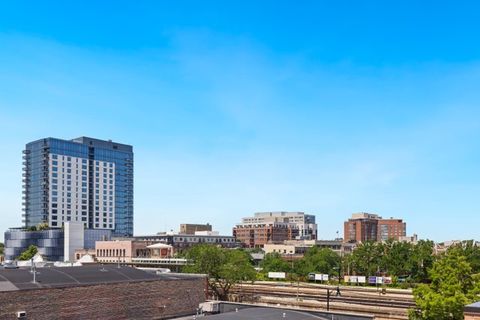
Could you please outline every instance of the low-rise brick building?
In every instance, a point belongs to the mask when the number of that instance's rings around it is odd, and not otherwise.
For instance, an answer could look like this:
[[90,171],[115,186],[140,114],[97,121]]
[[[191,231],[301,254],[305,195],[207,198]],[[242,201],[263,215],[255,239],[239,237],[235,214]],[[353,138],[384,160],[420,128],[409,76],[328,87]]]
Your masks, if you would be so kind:
[[53,320],[58,319],[109,319],[113,320],[128,319],[162,319],[195,314],[198,305],[205,301],[206,278],[203,276],[159,275],[128,267],[91,265],[82,267],[46,268],[37,269],[36,283],[32,283],[33,276],[29,269],[0,270],[0,319],[17,319],[17,312],[25,312],[27,319]]

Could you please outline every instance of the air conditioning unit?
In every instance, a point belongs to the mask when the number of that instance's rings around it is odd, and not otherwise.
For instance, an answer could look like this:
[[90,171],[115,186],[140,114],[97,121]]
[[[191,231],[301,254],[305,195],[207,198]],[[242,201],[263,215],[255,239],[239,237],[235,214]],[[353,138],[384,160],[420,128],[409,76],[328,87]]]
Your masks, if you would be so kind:
[[202,311],[208,314],[212,314],[219,313],[220,309],[220,303],[218,302],[213,301],[209,301],[207,302],[201,303],[199,306]]

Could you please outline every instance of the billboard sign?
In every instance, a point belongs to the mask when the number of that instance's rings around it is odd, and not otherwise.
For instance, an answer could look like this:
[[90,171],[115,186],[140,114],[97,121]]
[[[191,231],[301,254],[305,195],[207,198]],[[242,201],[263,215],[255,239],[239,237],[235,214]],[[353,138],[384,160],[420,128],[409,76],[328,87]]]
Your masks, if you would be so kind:
[[268,274],[268,278],[277,279],[285,279],[286,277],[286,276],[285,272],[269,272]]

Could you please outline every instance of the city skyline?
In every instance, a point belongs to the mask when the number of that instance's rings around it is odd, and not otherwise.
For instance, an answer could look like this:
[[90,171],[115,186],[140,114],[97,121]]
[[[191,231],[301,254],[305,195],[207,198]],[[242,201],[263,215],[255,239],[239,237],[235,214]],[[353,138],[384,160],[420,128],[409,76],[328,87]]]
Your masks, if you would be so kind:
[[301,7],[267,2],[259,3],[203,3],[123,5],[112,9],[108,4],[84,4],[77,6],[61,3],[3,4],[0,16],[0,132],[3,141],[0,165],[1,230],[21,225],[22,151],[26,143],[45,137],[71,138],[83,135],[130,144],[135,147],[135,234],[149,234],[177,228],[180,223],[209,223],[223,234],[231,234],[231,228],[244,217],[260,211],[299,211],[316,215],[319,239],[333,239],[351,213],[364,211],[403,219],[408,225],[407,233],[437,241],[477,238],[479,182],[480,100],[478,89],[480,49],[474,12],[478,12],[478,3],[437,6],[407,2],[397,7],[374,3],[342,5],[307,2]]

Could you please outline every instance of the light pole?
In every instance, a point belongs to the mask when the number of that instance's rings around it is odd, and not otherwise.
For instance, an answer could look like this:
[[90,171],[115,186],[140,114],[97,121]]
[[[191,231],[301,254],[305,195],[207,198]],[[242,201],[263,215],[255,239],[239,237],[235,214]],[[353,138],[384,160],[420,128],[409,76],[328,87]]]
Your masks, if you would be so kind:
[[341,269],[340,265],[337,267],[332,268],[335,270],[339,269],[338,270],[338,281],[337,286],[335,291],[327,288],[327,311],[329,311],[330,307],[330,298],[332,294],[335,294],[335,296],[341,296],[340,287],[340,283]]
[[330,309],[330,297],[334,292],[336,296],[341,296],[340,290],[338,286],[336,290],[336,291],[331,290],[327,288],[327,311],[331,310]]

